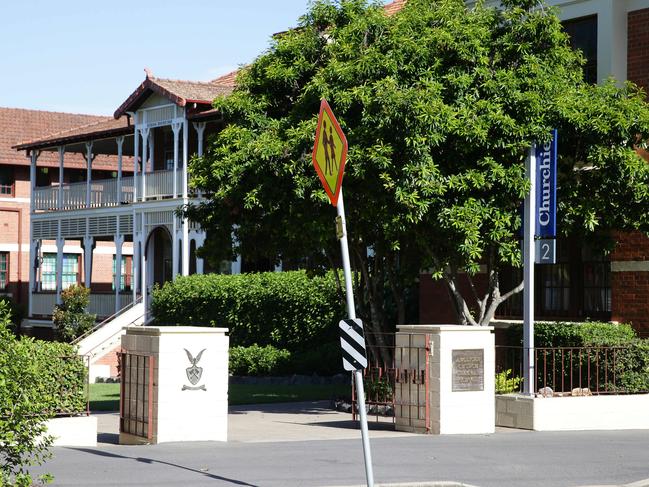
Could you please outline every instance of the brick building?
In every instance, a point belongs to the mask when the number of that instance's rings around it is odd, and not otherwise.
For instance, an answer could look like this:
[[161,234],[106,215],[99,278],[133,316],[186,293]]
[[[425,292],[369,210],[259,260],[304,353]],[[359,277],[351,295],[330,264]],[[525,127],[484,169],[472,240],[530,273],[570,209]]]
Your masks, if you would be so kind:
[[[30,160],[11,147],[21,141],[68,130],[74,127],[91,125],[111,119],[106,117],[0,107],[0,293],[9,296],[22,307],[27,308],[30,267],[29,247],[30,229]],[[36,184],[41,186],[57,183],[59,176],[59,154],[47,153],[41,157],[36,173]],[[84,180],[86,176],[85,159],[73,154],[65,160],[64,182],[73,183]],[[82,252],[80,246],[68,245],[64,250],[70,271],[68,281],[80,282],[79,263]],[[96,161],[94,172],[96,177],[103,176],[110,177],[116,169],[116,162],[107,158]],[[43,244],[43,266],[47,266],[56,252],[54,242],[46,240]],[[98,269],[97,281],[111,284],[112,270]]]
[[[195,253],[204,242],[205,234],[200,227],[177,215],[178,208],[200,198],[188,185],[188,161],[192,154],[201,155],[206,136],[219,127],[220,115],[210,105],[217,95],[231,91],[232,83],[228,76],[206,83],[155,78],[148,70],[146,78],[115,112],[114,117],[107,117],[61,132],[38,136],[18,144],[13,148],[29,155],[27,187],[31,183],[31,201],[26,210],[32,215],[25,238],[29,255],[26,266],[31,285],[27,289],[28,324],[51,326],[50,316],[64,289],[73,283],[82,283],[91,291],[88,311],[104,319],[130,310],[141,310],[139,318],[147,317],[148,300],[153,285],[160,285],[176,276],[203,272],[203,262]],[[54,174],[47,178],[38,178],[46,164],[52,164]],[[76,160],[81,172],[68,169]]]
[[[571,239],[559,239],[557,249],[557,263],[552,265],[537,265],[535,273],[535,314],[537,319],[562,320],[576,320],[595,319],[629,322],[643,334],[649,334],[649,237],[636,233],[616,233],[617,246],[610,255],[599,255],[588,248],[587,244]],[[649,91],[649,0],[549,0],[550,4],[560,8],[560,17],[574,47],[581,49],[586,57],[585,76],[589,82],[601,82],[612,76],[619,80],[629,80]],[[423,274],[420,283],[420,323],[454,322],[453,304],[443,283],[432,281],[430,274]],[[522,296],[518,295],[505,303],[498,310],[500,318],[519,319],[522,315]],[[522,276],[513,274],[510,285]],[[406,2],[402,1],[394,2],[395,7]]]

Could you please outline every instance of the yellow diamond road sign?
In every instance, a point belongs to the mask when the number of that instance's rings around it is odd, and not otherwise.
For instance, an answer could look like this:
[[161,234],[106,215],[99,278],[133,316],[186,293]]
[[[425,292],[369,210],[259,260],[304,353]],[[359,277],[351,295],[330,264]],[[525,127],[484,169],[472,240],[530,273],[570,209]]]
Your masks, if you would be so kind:
[[327,101],[323,99],[321,103],[314,147],[312,157],[314,166],[332,204],[336,207],[343,178],[348,146],[346,138]]

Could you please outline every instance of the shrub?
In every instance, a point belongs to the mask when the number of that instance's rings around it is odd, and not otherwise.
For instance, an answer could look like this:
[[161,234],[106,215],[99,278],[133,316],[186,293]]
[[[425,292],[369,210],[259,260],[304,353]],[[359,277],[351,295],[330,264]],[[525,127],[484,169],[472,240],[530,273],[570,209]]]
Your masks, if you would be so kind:
[[96,315],[87,314],[86,309],[89,303],[90,290],[80,285],[73,285],[62,291],[61,296],[62,304],[55,306],[53,314],[53,323],[58,332],[59,337],[66,341],[71,341],[83,334],[94,326],[96,319]]
[[229,372],[233,375],[248,375],[252,376],[265,375],[279,375],[286,373],[291,354],[286,350],[276,348],[270,345],[262,347],[256,344],[248,347],[233,347],[229,349]]
[[158,325],[184,325],[226,327],[229,331],[231,345],[248,347],[254,344],[271,345],[291,352],[317,349],[324,344],[338,341],[337,323],[344,315],[344,300],[340,297],[334,277],[331,273],[321,277],[309,277],[304,271],[231,275],[196,275],[181,277],[153,291],[151,307]]
[[38,372],[32,365],[29,355],[24,354],[16,345],[17,340],[10,330],[10,315],[7,303],[3,302],[0,305],[0,477],[0,484],[27,486],[31,485],[31,478],[26,470],[27,466],[42,463],[48,456],[48,449],[53,439],[43,435],[45,431],[43,405],[39,392],[33,385],[38,382]]
[[333,375],[342,372],[342,358],[340,342],[329,342],[310,349],[293,352],[291,359],[291,372],[299,374],[317,374],[322,376]]
[[0,303],[4,303],[4,309],[8,310],[10,318],[10,322],[13,326],[12,327],[13,331],[17,329],[25,315],[25,311],[23,306],[16,303],[11,297],[7,296],[0,296]]
[[511,369],[508,369],[496,374],[495,381],[495,392],[498,394],[510,394],[519,390],[519,387],[523,379],[520,377],[509,377],[513,374]]
[[[577,355],[572,363],[560,361],[556,373],[568,377],[577,373],[584,374],[591,367],[591,381],[598,378],[599,384],[592,383],[588,386],[610,391],[620,391],[632,393],[649,391],[649,340],[637,338],[636,333],[630,325],[601,322],[567,323],[558,322],[554,323],[538,322],[535,325],[535,347],[539,348],[576,347],[594,347],[586,353]],[[507,329],[509,344],[522,345],[522,325],[518,324]],[[538,383],[548,383],[553,372],[549,370],[547,378],[542,376],[543,371],[539,370]],[[582,377],[583,382],[587,384],[587,379]],[[556,359],[550,358],[553,364]],[[603,347],[602,351],[596,348]]]
[[[616,324],[604,322],[585,322],[581,323],[569,322],[535,322],[534,333],[535,346],[540,348],[545,347],[576,347],[599,346],[618,346],[628,343],[636,338],[636,333],[629,324]],[[521,323],[508,327],[507,334],[509,343],[516,345],[521,345],[523,340],[523,331]]]

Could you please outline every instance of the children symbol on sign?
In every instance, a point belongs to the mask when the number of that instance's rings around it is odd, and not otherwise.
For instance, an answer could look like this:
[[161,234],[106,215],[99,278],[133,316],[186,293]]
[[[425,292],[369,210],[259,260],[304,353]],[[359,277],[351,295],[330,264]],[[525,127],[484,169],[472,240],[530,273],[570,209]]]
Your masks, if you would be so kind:
[[335,141],[333,135],[333,130],[331,126],[329,126],[328,131],[330,133],[327,133],[327,122],[323,120],[323,136],[322,138],[325,156],[325,174],[334,174],[334,171],[337,171],[338,167],[336,159],[336,150]]

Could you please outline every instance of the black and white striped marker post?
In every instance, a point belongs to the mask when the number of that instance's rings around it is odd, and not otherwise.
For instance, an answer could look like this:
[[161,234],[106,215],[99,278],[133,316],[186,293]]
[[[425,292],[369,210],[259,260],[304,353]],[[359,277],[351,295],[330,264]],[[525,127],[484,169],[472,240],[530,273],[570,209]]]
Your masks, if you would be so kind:
[[342,351],[344,369],[348,371],[354,371],[361,370],[367,367],[367,360],[363,324],[361,320],[357,319],[347,319],[339,321],[340,340]]

